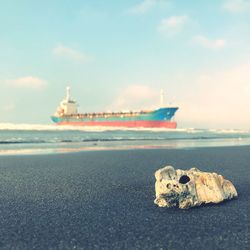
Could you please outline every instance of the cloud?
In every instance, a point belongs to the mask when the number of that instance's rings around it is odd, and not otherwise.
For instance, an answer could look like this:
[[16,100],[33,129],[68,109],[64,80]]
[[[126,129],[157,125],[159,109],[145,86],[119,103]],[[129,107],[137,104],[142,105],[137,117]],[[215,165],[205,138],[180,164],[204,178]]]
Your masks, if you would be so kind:
[[193,38],[193,41],[194,43],[199,45],[205,48],[214,49],[221,49],[225,47],[226,43],[227,42],[223,39],[219,39],[211,40],[204,36],[198,35]]
[[158,31],[159,32],[163,34],[168,35],[170,36],[175,35],[181,31],[188,21],[189,20],[188,16],[184,15],[182,16],[172,16],[168,18],[162,19],[157,29]]
[[2,110],[5,112],[10,112],[14,110],[15,108],[15,104],[11,102],[12,103],[8,103],[4,105],[3,104]]
[[160,96],[160,91],[148,86],[144,85],[134,84],[135,85],[130,85],[123,89],[111,105],[108,109],[115,110],[125,110],[138,109],[138,110],[155,108],[155,106],[159,104]]
[[93,58],[81,52],[76,50],[69,47],[66,47],[62,45],[59,45],[52,50],[53,55],[59,58],[68,59],[79,62],[86,62],[84,63],[90,62],[94,59]]
[[177,114],[177,120],[180,123],[193,124],[200,127],[221,128],[249,128],[250,124],[250,112],[249,108],[250,104],[250,63],[245,63],[223,71],[208,73],[208,72],[189,80],[196,83],[196,85],[192,86],[193,92],[189,89],[183,90],[183,94],[182,99],[179,103],[181,107]]
[[147,12],[148,11],[156,4],[157,0],[145,0],[140,3],[134,6],[128,10],[128,13],[135,14],[142,14]]
[[31,76],[25,76],[27,77],[23,77],[12,80],[8,80],[6,81],[7,83],[8,84],[15,87],[22,87],[29,88],[38,89],[42,88],[47,85],[47,81],[44,80],[37,77]]
[[223,3],[223,8],[229,12],[236,13],[247,11],[249,11],[250,9],[250,1],[248,0],[225,0],[224,5]]

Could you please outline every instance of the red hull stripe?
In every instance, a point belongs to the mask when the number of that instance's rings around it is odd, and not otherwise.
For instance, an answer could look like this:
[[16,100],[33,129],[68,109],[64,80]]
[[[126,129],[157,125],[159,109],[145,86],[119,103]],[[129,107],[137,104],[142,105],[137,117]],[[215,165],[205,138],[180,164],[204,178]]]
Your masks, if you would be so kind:
[[115,121],[108,121],[104,122],[96,121],[92,121],[88,122],[60,122],[56,124],[61,125],[66,125],[85,126],[102,126],[121,127],[135,127],[154,128],[175,128],[177,127],[177,123],[172,121],[125,121],[121,122]]

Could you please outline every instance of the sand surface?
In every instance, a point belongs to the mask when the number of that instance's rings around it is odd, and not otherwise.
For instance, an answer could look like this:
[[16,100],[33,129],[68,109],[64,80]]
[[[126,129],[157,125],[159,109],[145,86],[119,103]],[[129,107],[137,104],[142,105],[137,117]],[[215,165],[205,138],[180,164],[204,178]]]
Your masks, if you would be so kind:
[[[187,149],[112,151],[84,152],[79,153],[48,155],[18,156],[0,156],[0,249],[170,249],[250,249],[250,146],[236,147]],[[187,210],[159,208],[153,203],[154,197],[154,172],[159,168],[169,164],[177,168],[189,168],[195,166],[204,171],[214,171],[223,175],[234,183],[240,198],[217,205],[208,205]]]

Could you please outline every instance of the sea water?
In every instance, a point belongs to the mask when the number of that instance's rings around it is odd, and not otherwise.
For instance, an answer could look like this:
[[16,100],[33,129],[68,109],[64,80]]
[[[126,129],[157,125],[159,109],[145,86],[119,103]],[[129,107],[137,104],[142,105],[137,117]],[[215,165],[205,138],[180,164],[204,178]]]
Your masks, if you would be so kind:
[[52,153],[56,153],[73,152],[87,150],[110,150],[131,149],[154,148],[191,148],[195,147],[228,146],[250,145],[250,130],[233,130],[211,129],[197,129],[193,128],[179,129],[154,129],[136,128],[136,129],[105,127],[87,127],[65,126],[49,125],[27,124],[13,124],[5,123],[0,125],[0,154],[29,154]]

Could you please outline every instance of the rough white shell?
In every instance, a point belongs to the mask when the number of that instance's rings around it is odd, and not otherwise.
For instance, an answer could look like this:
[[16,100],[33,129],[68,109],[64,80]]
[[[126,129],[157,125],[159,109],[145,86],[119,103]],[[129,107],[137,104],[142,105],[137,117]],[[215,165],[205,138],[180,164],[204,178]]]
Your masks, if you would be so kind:
[[200,205],[204,203],[218,203],[224,200],[231,199],[237,196],[237,192],[233,184],[228,180],[224,179],[224,177],[215,173],[203,172],[196,168],[192,168],[189,170],[183,170],[179,169],[175,170],[172,166],[167,166],[160,169],[155,172],[156,183],[155,184],[156,199],[155,199],[154,203],[161,207],[172,207],[176,206],[180,208],[184,209]]

